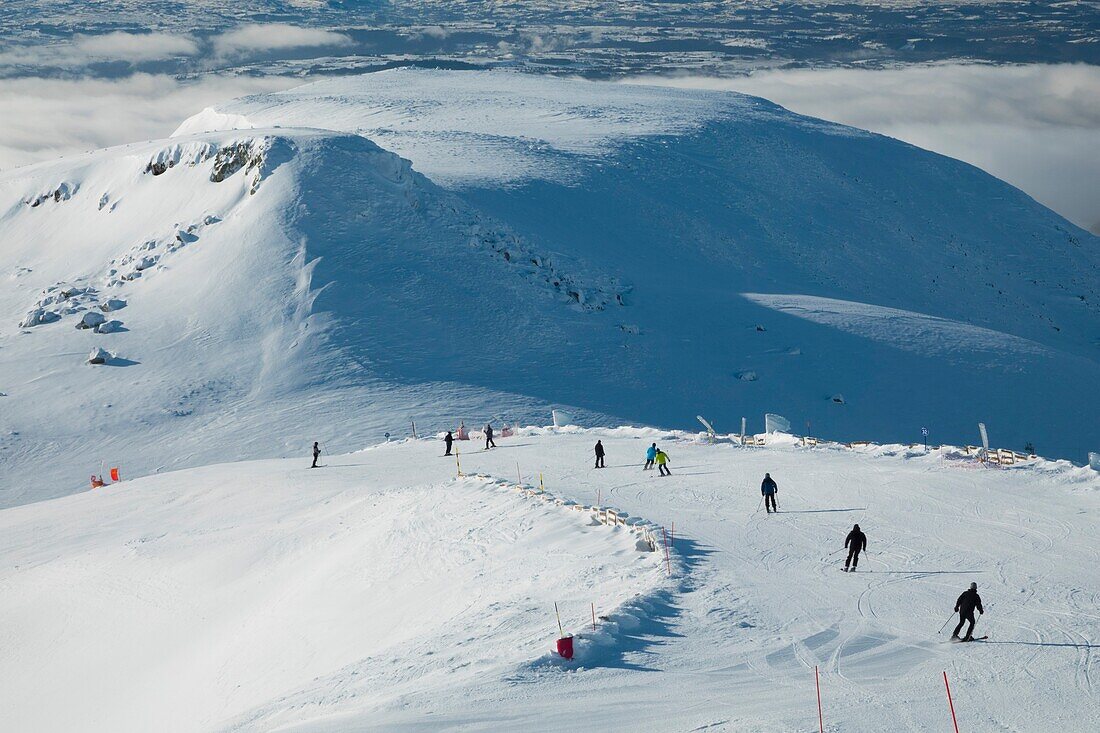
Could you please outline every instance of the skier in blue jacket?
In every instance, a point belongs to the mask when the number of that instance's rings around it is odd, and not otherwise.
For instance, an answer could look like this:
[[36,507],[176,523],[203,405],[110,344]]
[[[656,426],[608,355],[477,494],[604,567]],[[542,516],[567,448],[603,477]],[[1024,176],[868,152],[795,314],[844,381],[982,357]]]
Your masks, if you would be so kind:
[[653,468],[657,452],[657,448],[655,442],[646,450],[646,462],[643,470],[650,470]]

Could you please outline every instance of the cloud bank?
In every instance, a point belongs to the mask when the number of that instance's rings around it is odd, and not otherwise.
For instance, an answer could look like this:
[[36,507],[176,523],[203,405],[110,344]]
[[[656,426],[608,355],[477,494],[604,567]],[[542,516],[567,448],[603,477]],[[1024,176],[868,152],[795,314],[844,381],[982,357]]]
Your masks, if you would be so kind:
[[166,75],[137,74],[120,80],[65,80],[30,78],[0,80],[0,108],[6,111],[0,118],[0,170],[12,167],[113,145],[168,136],[183,119],[209,105],[244,95],[283,90],[309,81],[296,77],[259,77],[209,76],[190,81],[181,81]]
[[882,133],[973,164],[1014,185],[1077,224],[1100,234],[1100,67],[1084,65],[1042,65],[1008,66],[942,64],[886,70],[838,69],[766,71],[740,78],[650,77],[631,81],[675,86],[739,91],[770,99],[794,111]]
[[229,59],[239,60],[246,56],[266,56],[272,53],[298,49],[345,47],[354,44],[350,37],[339,32],[280,23],[242,25],[219,34],[202,37],[194,35],[158,32],[142,33],[118,31],[95,35],[80,34],[55,42],[30,45],[0,45],[0,75],[46,68],[78,71],[93,64],[108,62],[121,62],[136,66],[153,62],[186,59],[193,63],[188,69],[209,69],[211,61],[216,64]]
[[245,25],[212,38],[214,52],[222,57],[262,51],[284,50],[300,48],[335,47],[350,45],[352,41],[350,37],[340,33],[314,28],[307,28],[284,24],[255,24]]

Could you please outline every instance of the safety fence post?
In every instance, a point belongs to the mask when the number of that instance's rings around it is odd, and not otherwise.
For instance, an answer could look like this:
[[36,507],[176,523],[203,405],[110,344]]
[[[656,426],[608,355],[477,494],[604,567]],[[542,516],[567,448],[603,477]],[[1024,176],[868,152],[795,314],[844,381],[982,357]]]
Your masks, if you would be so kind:
[[819,733],[823,733],[823,717],[821,700],[821,696],[819,676],[819,668],[815,664],[815,682],[817,693],[817,702],[819,717]]

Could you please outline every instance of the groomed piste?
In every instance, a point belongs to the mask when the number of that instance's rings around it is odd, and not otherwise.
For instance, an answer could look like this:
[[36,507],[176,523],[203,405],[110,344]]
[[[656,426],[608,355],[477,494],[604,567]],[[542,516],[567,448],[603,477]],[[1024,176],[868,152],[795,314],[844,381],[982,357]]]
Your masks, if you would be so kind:
[[[1071,731],[1100,726],[1095,697],[1094,641],[1100,633],[1093,555],[1100,480],[1093,470],[1041,459],[1003,467],[979,463],[959,450],[901,446],[804,446],[789,436],[769,435],[764,447],[741,447],[733,439],[647,429],[525,428],[486,452],[477,440],[457,442],[463,477],[437,437],[389,442],[347,455],[322,456],[322,467],[311,471],[308,458],[227,464],[145,478],[0,512],[0,718],[5,729],[110,731],[621,730],[817,731],[816,666],[826,731],[952,730],[942,674],[949,675],[960,730]],[[970,581],[978,584],[987,612],[977,623],[983,643],[953,644],[937,631]],[[870,538],[857,573],[843,574],[841,544],[855,522]],[[671,477],[642,470],[645,449],[654,441],[670,455]],[[576,635],[576,657],[567,662],[551,652],[558,632],[556,602],[565,632]],[[766,471],[779,483],[779,514],[763,513],[759,485]],[[661,527],[655,553],[638,543],[646,523]],[[613,527],[594,520],[596,504],[628,517]],[[592,448],[598,438],[607,449],[607,469],[593,469]]]

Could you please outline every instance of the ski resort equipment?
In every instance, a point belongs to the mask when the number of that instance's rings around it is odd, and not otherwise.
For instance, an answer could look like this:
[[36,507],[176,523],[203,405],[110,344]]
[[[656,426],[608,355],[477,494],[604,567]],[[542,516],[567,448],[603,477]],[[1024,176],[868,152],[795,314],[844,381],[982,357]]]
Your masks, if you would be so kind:
[[570,635],[565,635],[563,629],[560,618],[560,613],[556,601],[554,605],[559,631],[559,638],[557,641],[557,652],[563,659],[570,660],[573,658],[573,637]]
[[573,642],[573,637],[571,636],[563,636],[557,640],[557,652],[563,659],[570,660],[574,657]]
[[959,733],[959,729],[955,712],[949,684],[946,671],[943,671],[943,677],[946,691],[955,732],[955,733]]
[[821,700],[821,696],[819,676],[819,668],[815,664],[815,684],[817,696],[817,702],[819,717],[819,733],[823,733],[824,730],[823,725],[823,717]]
[[707,433],[710,438],[714,438],[716,434],[714,429],[712,425],[704,418],[700,415],[697,415],[697,419],[705,428]]
[[765,415],[765,433],[784,432],[789,432],[790,428],[790,422],[785,417],[778,415],[769,413]]
[[110,477],[113,482],[120,482],[120,471],[119,467],[112,467],[110,470]]
[[978,459],[984,461],[989,452],[989,441],[987,431],[985,424],[980,422],[978,425],[982,443],[982,450]]
[[460,425],[456,432],[456,438],[459,440],[470,440],[470,436],[468,430],[465,428],[464,423],[460,423]]
[[97,476],[93,474],[90,480],[92,489],[99,488],[105,486],[105,483],[100,475],[98,478]]
[[556,409],[552,411],[553,427],[558,428],[574,423],[574,419],[572,415],[564,411]]

